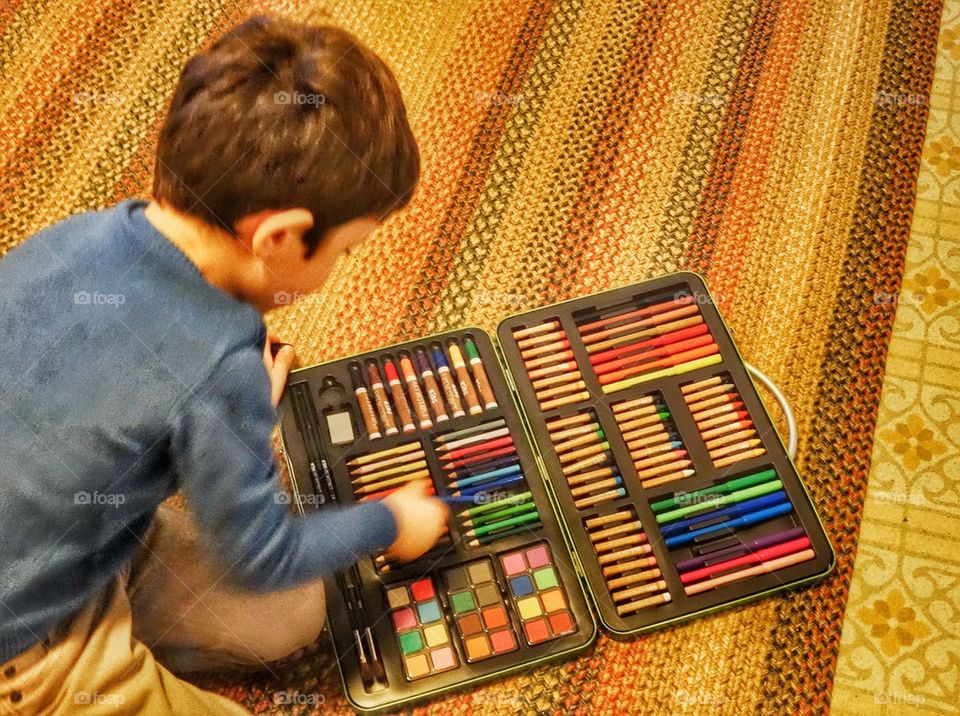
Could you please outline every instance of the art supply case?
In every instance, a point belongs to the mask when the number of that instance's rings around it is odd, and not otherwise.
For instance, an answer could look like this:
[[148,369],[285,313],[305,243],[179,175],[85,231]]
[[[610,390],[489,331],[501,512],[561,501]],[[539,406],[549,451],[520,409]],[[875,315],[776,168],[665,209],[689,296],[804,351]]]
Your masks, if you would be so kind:
[[[348,701],[362,712],[386,710],[582,651],[595,639],[597,623],[612,636],[627,637],[818,579],[831,570],[836,557],[808,495],[700,275],[681,272],[509,316],[498,325],[495,342],[480,328],[464,328],[293,371],[280,407],[281,437],[299,511],[323,509],[322,476],[311,451],[319,450],[341,505],[355,504],[357,479],[350,464],[368,454],[419,441],[437,495],[451,496],[438,437],[502,419],[512,438],[523,479],[508,489],[532,493],[540,526],[517,526],[489,544],[468,547],[463,507],[451,504],[450,541],[409,565],[384,567],[371,557],[356,565],[364,611],[382,660],[387,683],[363,684],[352,617],[339,582],[327,581],[328,623]],[[475,343],[498,407],[371,440],[355,395],[349,365],[413,354],[419,348],[469,338]],[[484,620],[480,597],[492,599],[496,590],[516,641],[515,648],[480,658],[468,649],[461,619]],[[326,415],[351,414],[353,441],[333,445]],[[489,572],[482,586],[472,582],[473,572]],[[483,633],[489,651],[494,632],[486,627]],[[312,436],[306,434],[304,411],[314,426]],[[732,410],[738,424],[723,423]],[[664,464],[664,452],[680,456]]]

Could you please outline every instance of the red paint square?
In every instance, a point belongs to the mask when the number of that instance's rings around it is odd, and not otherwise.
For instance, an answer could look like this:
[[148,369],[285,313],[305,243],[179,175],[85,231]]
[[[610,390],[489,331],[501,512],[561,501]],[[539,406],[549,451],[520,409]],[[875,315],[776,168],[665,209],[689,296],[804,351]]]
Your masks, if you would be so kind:
[[415,601],[419,602],[427,600],[434,597],[435,593],[434,587],[431,578],[425,578],[413,584],[410,588]]
[[508,652],[517,648],[516,640],[512,631],[508,629],[499,631],[490,634],[490,639],[494,653],[499,654]]
[[570,613],[566,611],[549,616],[550,624],[555,635],[559,635],[571,633],[575,631],[575,626]]
[[550,631],[546,620],[541,618],[525,623],[524,627],[528,644],[535,644],[550,639],[551,637]]

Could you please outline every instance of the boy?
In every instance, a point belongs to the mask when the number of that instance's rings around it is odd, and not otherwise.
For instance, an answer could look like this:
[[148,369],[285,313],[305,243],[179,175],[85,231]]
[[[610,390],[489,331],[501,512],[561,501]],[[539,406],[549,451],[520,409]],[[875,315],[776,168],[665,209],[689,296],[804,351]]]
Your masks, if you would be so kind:
[[[261,314],[274,307],[274,297],[310,292],[322,283],[338,256],[359,243],[386,215],[406,205],[419,178],[419,156],[394,76],[379,58],[342,30],[256,17],[236,28],[186,63],[158,142],[153,202],[127,200],[109,209],[75,216],[36,234],[0,261],[0,436],[0,713],[73,713],[87,706],[128,713],[244,713],[238,704],[179,680],[168,671],[258,665],[281,657],[315,640],[324,615],[320,577],[385,548],[401,559],[413,559],[431,547],[445,525],[446,507],[419,484],[400,490],[381,502],[293,518],[277,495],[279,487],[270,438],[280,394],[294,355],[287,345],[273,357]],[[158,505],[176,490],[183,491],[192,517]]]

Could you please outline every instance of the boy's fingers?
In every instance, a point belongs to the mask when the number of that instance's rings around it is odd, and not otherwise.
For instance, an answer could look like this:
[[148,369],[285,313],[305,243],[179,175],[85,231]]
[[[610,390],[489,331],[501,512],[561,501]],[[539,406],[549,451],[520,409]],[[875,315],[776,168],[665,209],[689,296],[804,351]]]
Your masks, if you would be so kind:
[[278,404],[283,392],[287,378],[293,364],[295,357],[295,352],[292,346],[288,345],[284,345],[273,359],[272,365],[270,369],[270,375],[272,387],[272,397],[274,404]]

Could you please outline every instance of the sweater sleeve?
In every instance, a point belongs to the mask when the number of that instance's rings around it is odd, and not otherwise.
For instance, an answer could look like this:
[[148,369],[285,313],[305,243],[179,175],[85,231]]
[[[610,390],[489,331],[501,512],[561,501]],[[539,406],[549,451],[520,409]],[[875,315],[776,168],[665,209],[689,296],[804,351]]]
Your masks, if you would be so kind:
[[262,592],[288,588],[347,567],[362,557],[389,547],[396,537],[396,523],[388,508],[378,501],[350,507],[328,507],[303,519],[292,516],[280,485],[270,436],[278,415],[271,402],[269,380],[256,346],[229,354],[205,386],[186,400],[174,416],[171,443],[173,465],[199,527],[212,541],[229,570],[228,578],[245,589]]

